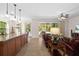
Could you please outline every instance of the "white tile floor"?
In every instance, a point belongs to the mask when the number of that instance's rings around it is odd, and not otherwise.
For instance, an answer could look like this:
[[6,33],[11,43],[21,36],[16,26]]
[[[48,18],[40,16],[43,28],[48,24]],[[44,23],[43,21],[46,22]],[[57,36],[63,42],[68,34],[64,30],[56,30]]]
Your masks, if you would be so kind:
[[17,55],[18,56],[50,56],[50,55],[48,51],[48,50],[43,43],[42,39],[41,38],[39,39],[35,39],[31,38],[33,39],[30,38],[28,44],[25,45],[22,49]]

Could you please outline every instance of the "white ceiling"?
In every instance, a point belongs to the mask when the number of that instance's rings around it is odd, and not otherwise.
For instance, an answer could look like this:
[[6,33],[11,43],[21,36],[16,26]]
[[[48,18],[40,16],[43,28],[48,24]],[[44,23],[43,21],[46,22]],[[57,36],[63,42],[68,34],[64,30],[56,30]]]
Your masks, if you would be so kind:
[[[21,8],[22,10],[22,17],[40,17],[38,16],[47,17],[57,17],[60,13],[64,12],[69,14],[72,15],[79,15],[79,3],[17,3],[17,16],[19,14],[18,9]],[[6,12],[6,4],[4,3],[0,3],[0,14],[5,14]],[[9,13],[14,12],[14,10],[13,3],[9,4]]]

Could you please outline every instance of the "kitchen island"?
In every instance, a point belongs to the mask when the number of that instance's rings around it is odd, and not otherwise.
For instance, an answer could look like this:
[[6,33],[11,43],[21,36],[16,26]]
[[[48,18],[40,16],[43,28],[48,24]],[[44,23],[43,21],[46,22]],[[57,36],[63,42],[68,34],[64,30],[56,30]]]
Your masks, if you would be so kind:
[[15,56],[21,49],[26,43],[27,45],[28,39],[28,33],[24,33],[26,34],[18,35],[13,34],[5,35],[0,35],[0,56]]

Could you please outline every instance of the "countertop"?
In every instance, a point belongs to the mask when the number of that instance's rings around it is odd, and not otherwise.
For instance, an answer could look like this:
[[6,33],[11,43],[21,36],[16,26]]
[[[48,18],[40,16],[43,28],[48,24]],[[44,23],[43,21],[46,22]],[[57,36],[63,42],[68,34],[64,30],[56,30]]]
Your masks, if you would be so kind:
[[0,41],[6,41],[19,36],[24,34],[16,34],[18,35],[14,34],[8,34],[6,35],[0,35]]

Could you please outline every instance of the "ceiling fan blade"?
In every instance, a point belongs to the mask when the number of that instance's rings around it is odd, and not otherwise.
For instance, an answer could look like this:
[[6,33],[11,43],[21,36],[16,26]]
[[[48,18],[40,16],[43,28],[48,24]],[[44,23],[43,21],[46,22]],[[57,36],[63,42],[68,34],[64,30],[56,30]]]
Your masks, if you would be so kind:
[[67,14],[66,13],[65,18],[69,18],[69,14]]
[[64,17],[63,12],[62,14],[61,12],[60,17]]

